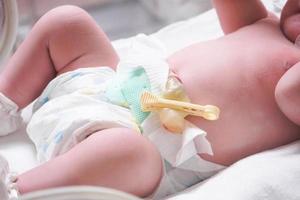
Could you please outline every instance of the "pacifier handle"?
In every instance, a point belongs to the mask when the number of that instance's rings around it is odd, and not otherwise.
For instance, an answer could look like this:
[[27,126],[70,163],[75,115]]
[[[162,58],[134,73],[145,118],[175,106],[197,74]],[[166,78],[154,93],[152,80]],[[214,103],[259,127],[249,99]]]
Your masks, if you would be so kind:
[[206,105],[204,106],[180,101],[161,98],[147,91],[146,91],[142,93],[141,98],[141,106],[143,111],[157,111],[161,109],[166,108],[177,110],[185,113],[189,115],[198,116],[205,118],[203,119],[212,120],[217,120],[219,117],[220,110],[218,107],[211,105]]

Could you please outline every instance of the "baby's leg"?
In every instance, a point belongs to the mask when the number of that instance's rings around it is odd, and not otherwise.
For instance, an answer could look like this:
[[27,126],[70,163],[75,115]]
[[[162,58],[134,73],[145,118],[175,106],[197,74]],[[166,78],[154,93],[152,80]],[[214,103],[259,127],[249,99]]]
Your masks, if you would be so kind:
[[148,140],[131,129],[121,128],[114,128],[101,131],[95,133],[66,153],[46,163],[19,176],[17,183],[18,188],[22,194],[41,189],[73,185],[88,185],[101,186],[113,188],[134,194],[140,196],[147,196],[156,188],[161,178],[162,166],[160,155],[154,146]]
[[63,6],[52,10],[46,14],[36,23],[31,32],[17,51],[8,62],[0,76],[0,91],[15,102],[21,108],[25,106],[35,99],[42,91],[48,83],[51,80],[58,74],[81,67],[109,66],[114,68],[118,62],[118,58],[107,37],[92,18],[83,10],[74,6]]

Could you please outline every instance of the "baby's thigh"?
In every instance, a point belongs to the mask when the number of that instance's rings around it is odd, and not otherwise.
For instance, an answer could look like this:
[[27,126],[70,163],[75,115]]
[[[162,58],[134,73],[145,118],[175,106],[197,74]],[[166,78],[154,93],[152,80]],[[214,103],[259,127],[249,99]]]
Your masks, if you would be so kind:
[[[98,180],[100,186],[103,179],[108,180],[113,183],[112,188],[115,184],[129,187],[125,190],[140,196],[146,196],[152,193],[158,185],[162,174],[162,161],[159,153],[155,146],[147,139],[132,129],[124,128],[111,128],[95,132],[68,152],[76,156],[78,160],[82,159],[83,167],[82,169],[77,169],[77,172],[83,171],[78,174],[84,174],[86,170],[86,165],[90,166],[88,171],[96,171],[92,176]],[[89,156],[91,161],[92,162],[87,163]],[[103,174],[100,172],[106,172]]]
[[78,68],[84,67],[105,66],[109,66],[113,68],[118,64],[118,57],[107,36],[88,13],[79,7],[73,6],[62,6],[54,9],[45,14],[39,21],[37,27],[41,29],[42,32],[46,32],[46,37],[45,38],[48,42],[49,54],[58,74]]

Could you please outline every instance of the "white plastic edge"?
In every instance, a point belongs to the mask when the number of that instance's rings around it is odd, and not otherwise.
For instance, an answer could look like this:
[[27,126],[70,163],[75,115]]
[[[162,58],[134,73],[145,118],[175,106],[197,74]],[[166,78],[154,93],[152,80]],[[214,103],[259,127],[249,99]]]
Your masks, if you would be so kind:
[[123,192],[112,189],[99,187],[81,186],[75,186],[73,187],[64,187],[56,189],[51,189],[39,191],[27,194],[23,196],[21,196],[20,200],[143,200],[139,198]]
[[15,42],[17,34],[18,20],[18,12],[16,0],[3,0],[4,4],[5,19],[4,24],[3,36],[0,40],[0,64],[4,62],[9,56]]

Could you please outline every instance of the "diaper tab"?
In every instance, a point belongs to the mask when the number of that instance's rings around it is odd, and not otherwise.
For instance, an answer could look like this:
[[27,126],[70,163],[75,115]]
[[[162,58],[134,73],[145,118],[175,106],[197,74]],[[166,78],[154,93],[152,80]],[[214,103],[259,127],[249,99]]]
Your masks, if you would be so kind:
[[124,107],[129,108],[137,123],[139,125],[144,121],[149,114],[149,112],[144,112],[141,110],[140,99],[141,93],[144,91],[151,91],[150,81],[149,80],[145,70],[142,66],[138,66],[130,70],[130,71],[118,73],[116,77],[112,80],[108,87],[106,92],[106,96],[109,100],[111,102],[117,105]]

